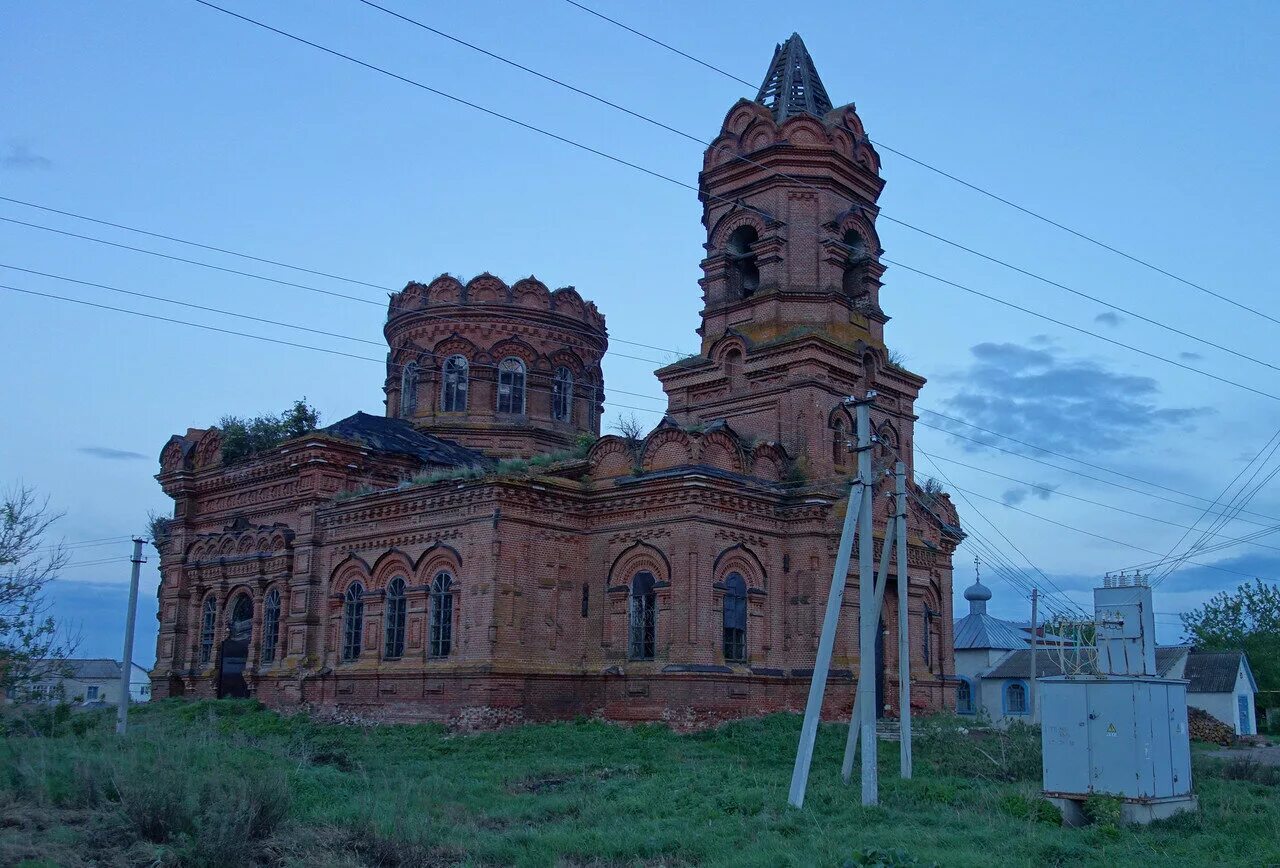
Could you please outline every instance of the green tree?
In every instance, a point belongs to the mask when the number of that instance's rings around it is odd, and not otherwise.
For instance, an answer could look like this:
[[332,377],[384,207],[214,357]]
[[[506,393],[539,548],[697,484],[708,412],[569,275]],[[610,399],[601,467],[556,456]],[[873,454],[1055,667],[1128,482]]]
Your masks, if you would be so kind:
[[266,451],[289,439],[303,435],[318,428],[320,419],[318,411],[306,403],[306,397],[293,402],[292,406],[279,415],[267,414],[246,418],[225,415],[217,424],[222,434],[222,458],[224,463],[231,463]]
[[1247,654],[1260,690],[1280,691],[1280,586],[1255,579],[1253,583],[1243,584],[1233,592],[1220,592],[1199,608],[1181,615],[1184,631],[1188,639],[1198,647],[1209,650],[1243,650]]
[[57,672],[65,659],[74,652],[77,641],[58,627],[49,613],[50,604],[45,590],[69,559],[69,553],[59,544],[50,544],[46,540],[50,528],[62,515],[49,510],[47,500],[41,500],[32,488],[19,485],[0,495],[0,690],[19,700],[27,698],[34,683]]

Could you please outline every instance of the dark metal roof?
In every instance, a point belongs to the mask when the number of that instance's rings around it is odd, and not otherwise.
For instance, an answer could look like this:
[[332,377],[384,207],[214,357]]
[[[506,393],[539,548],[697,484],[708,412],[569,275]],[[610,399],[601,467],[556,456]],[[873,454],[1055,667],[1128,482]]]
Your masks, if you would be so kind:
[[[1031,652],[1028,647],[1022,650],[1014,651],[1003,659],[983,677],[994,678],[1027,678],[1029,673]],[[1052,653],[1042,650],[1037,653],[1036,662],[1036,678],[1066,675],[1059,664],[1057,652]]]
[[[1011,652],[992,669],[983,676],[987,678],[1024,678],[1028,676],[1030,665],[1030,648]],[[1177,677],[1171,674],[1178,662],[1187,654],[1189,649],[1183,645],[1156,648],[1156,670],[1159,677]],[[1064,672],[1059,662],[1059,653],[1057,649],[1041,648],[1037,654],[1036,678],[1060,676],[1068,673]],[[1087,649],[1082,649],[1090,661],[1093,657],[1093,649],[1090,645]],[[1070,655],[1074,651],[1069,649],[1066,653]],[[1188,689],[1195,692],[1194,685]]]
[[998,649],[1015,649],[1026,648],[1029,643],[1029,635],[1024,631],[1020,630],[1006,622],[981,612],[976,612],[956,620],[954,624],[954,649],[959,650]]
[[122,666],[120,662],[110,659],[92,658],[88,659],[71,659],[59,660],[54,663],[49,677],[65,676],[70,678],[83,680],[120,679]]
[[374,451],[413,457],[427,464],[447,466],[489,465],[489,459],[479,452],[419,430],[407,421],[358,412],[353,415],[321,429],[317,433],[358,443]]
[[805,113],[821,118],[833,109],[833,105],[824,87],[811,57],[798,33],[793,33],[785,42],[777,46],[768,71],[755,101],[770,108],[776,122],[781,123],[790,117]]
[[1236,688],[1237,678],[1242,662],[1243,653],[1239,651],[1210,652],[1194,650],[1188,655],[1183,677],[1190,682],[1188,693],[1233,693]]

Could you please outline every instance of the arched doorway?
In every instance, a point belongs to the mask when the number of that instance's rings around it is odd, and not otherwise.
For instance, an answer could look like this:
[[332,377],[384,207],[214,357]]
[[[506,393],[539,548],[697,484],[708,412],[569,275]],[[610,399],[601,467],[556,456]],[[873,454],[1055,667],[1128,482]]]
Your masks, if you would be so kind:
[[247,698],[250,694],[243,674],[248,658],[249,641],[252,633],[253,603],[248,594],[240,594],[234,600],[231,609],[228,636],[221,644],[217,697]]

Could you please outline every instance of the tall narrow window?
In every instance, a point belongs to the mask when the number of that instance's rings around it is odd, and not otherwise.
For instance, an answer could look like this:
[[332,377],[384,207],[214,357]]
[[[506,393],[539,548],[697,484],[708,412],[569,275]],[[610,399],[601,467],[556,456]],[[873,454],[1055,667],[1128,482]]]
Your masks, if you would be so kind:
[[741,662],[747,660],[746,645],[747,601],[746,584],[742,576],[735,572],[726,577],[723,604],[723,651],[725,660]]
[[956,711],[960,714],[972,714],[974,710],[973,707],[973,696],[970,682],[966,679],[961,679],[957,689]]
[[631,659],[642,660],[654,659],[656,644],[656,606],[655,579],[652,573],[643,571],[636,574],[632,581],[629,603],[629,655]]
[[469,364],[466,358],[460,355],[453,355],[446,359],[443,368],[441,395],[441,412],[464,412],[467,407],[468,379]]
[[247,594],[241,594],[236,597],[231,609],[231,616],[228,634],[230,639],[247,642],[250,638],[252,632],[253,606],[251,597]]
[[1005,689],[1006,705],[1005,710],[1007,714],[1027,714],[1027,690],[1022,682],[1010,682]]
[[430,591],[430,642],[429,653],[431,657],[442,658],[450,655],[452,640],[453,611],[452,578],[448,573],[441,571],[433,580]]
[[358,658],[362,649],[364,602],[364,590],[360,582],[355,582],[347,590],[344,597],[343,630],[342,658],[349,661]]
[[923,615],[923,624],[922,645],[923,657],[926,667],[932,667],[932,625],[934,613],[929,606],[925,604]]
[[518,415],[525,413],[525,365],[520,359],[509,357],[502,360],[499,365],[498,379],[497,412]]
[[395,577],[388,585],[385,600],[385,633],[384,658],[393,659],[402,657],[404,653],[406,609],[406,586],[403,578]]
[[279,636],[281,609],[281,596],[278,588],[272,588],[267,594],[264,601],[262,659],[262,663],[272,663],[275,659]]
[[411,417],[416,413],[418,396],[418,384],[419,370],[416,362],[410,362],[404,366],[402,373],[400,400],[400,417],[405,418]]
[[848,251],[846,262],[843,272],[842,281],[844,293],[851,298],[858,299],[866,296],[868,292],[863,280],[867,275],[867,267],[873,260],[868,251],[865,242],[857,231],[850,229],[844,233],[842,240]]
[[836,418],[832,424],[832,461],[837,468],[845,465],[848,453],[848,446],[843,419]]
[[562,366],[555,369],[553,380],[552,395],[552,413],[554,421],[572,422],[572,413],[574,382],[572,371],[568,368]]
[[200,660],[202,664],[207,664],[211,660],[215,634],[216,614],[216,602],[213,596],[209,596],[204,601],[202,610],[200,642]]
[[728,253],[731,264],[731,285],[737,297],[746,298],[750,296],[759,288],[760,278],[756,257],[751,248],[758,240],[758,234],[752,226],[741,226],[733,231],[727,242]]

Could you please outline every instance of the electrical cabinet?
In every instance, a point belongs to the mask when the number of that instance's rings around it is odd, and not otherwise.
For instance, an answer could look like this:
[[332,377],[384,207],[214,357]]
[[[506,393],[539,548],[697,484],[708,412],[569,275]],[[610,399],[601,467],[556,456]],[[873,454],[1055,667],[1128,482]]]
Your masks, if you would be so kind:
[[1095,792],[1139,800],[1170,799],[1192,794],[1189,735],[1187,731],[1187,681],[1146,677],[1103,676],[1070,677],[1064,676],[1038,679],[1041,705],[1044,790],[1049,795],[1081,798]]

